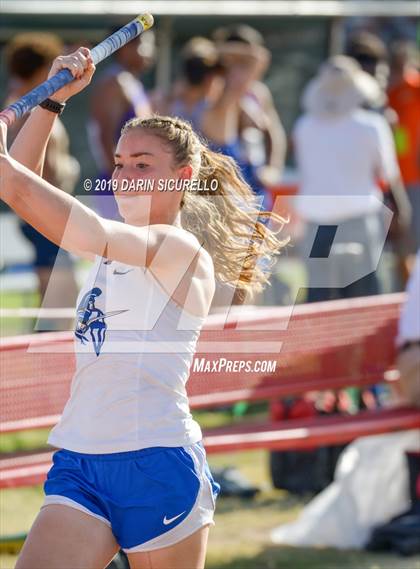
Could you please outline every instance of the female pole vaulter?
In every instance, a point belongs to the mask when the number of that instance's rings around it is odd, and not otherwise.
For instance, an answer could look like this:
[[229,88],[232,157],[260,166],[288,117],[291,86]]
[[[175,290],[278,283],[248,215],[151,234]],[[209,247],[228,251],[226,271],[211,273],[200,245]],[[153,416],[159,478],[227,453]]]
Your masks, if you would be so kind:
[[[35,108],[7,154],[5,123],[0,121],[0,197],[22,218],[53,242],[71,252],[93,259],[92,269],[79,295],[74,347],[77,362],[70,395],[59,423],[52,429],[47,442],[57,449],[44,487],[46,498],[21,552],[15,569],[96,569],[106,566],[121,547],[127,554],[132,569],[199,569],[204,567],[208,534],[213,518],[219,486],[214,482],[207,464],[200,426],[191,416],[185,387],[200,331],[208,312],[217,278],[248,292],[260,289],[268,280],[267,272],[261,270],[260,258],[272,259],[284,244],[268,226],[255,220],[264,213],[253,210],[252,191],[242,179],[232,158],[210,151],[187,123],[176,118],[160,117],[130,120],[123,129],[115,151],[115,169],[112,176],[118,207],[124,223],[103,218],[71,196],[41,179],[45,149],[56,115],[63,110],[65,101],[88,85],[95,70],[89,50],[81,47],[75,54],[55,59],[50,75],[69,68],[75,80],[55,93],[46,108]],[[216,190],[192,191],[157,191],[161,181],[217,180]],[[122,191],[123,180],[133,183],[148,179],[155,184],[152,192]]]

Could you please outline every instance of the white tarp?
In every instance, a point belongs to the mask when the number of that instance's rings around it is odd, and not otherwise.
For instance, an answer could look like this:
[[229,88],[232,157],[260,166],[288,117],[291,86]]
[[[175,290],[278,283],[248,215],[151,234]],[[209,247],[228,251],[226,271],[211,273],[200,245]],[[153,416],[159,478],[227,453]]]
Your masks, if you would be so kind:
[[313,499],[302,511],[297,521],[280,526],[271,532],[271,540],[277,544],[297,546],[328,546],[343,549],[362,549],[369,538],[373,527],[385,523],[405,510],[409,509],[409,492],[408,473],[405,454],[405,450],[420,450],[420,430],[411,430],[402,432],[366,437],[356,440],[345,449],[338,462],[333,483]]

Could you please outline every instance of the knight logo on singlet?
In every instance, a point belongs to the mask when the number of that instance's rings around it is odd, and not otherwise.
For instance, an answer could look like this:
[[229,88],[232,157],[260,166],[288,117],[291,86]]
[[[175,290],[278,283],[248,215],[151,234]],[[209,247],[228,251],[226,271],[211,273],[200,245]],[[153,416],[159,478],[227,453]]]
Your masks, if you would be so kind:
[[105,319],[125,312],[128,310],[116,310],[105,313],[95,305],[96,299],[102,295],[102,291],[99,287],[95,287],[85,294],[82,299],[77,308],[77,321],[75,331],[75,336],[81,341],[82,345],[92,342],[96,355],[99,356],[101,350],[105,340],[106,336],[107,325]]

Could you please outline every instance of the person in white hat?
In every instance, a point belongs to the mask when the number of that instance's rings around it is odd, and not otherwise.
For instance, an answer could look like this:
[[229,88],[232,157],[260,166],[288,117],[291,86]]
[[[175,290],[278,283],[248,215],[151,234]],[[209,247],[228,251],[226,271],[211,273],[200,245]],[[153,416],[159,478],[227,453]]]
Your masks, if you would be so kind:
[[[306,233],[303,245],[304,255],[308,260],[308,301],[315,301],[377,294],[382,291],[375,270],[386,232],[382,211],[383,192],[380,185],[399,186],[400,174],[391,129],[379,113],[361,108],[366,103],[372,108],[383,106],[383,93],[377,81],[364,71],[356,61],[346,56],[334,56],[322,65],[316,77],[310,81],[303,94],[302,101],[305,112],[298,120],[294,129],[293,139],[300,180],[300,190],[295,203],[298,213],[306,223]],[[400,202],[400,222],[407,223],[409,213],[404,202]],[[329,258],[328,264],[316,262],[319,258]]]

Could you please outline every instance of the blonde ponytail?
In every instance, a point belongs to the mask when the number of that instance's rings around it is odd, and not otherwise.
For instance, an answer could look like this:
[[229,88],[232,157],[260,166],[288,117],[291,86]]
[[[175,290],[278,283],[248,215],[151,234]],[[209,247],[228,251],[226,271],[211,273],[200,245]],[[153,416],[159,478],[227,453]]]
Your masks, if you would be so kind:
[[275,257],[288,242],[287,238],[282,240],[277,237],[287,220],[275,214],[259,210],[257,199],[249,186],[243,178],[236,163],[232,158],[213,151],[201,140],[188,123],[177,118],[157,116],[149,119],[132,119],[123,127],[122,134],[133,128],[145,129],[167,142],[172,149],[175,164],[180,167],[191,164],[193,171],[193,177],[198,183],[198,191],[186,190],[181,203],[181,223],[184,229],[194,234],[213,259],[216,277],[220,282],[229,284],[248,295],[261,291],[269,281],[270,275],[269,269],[275,261]]

